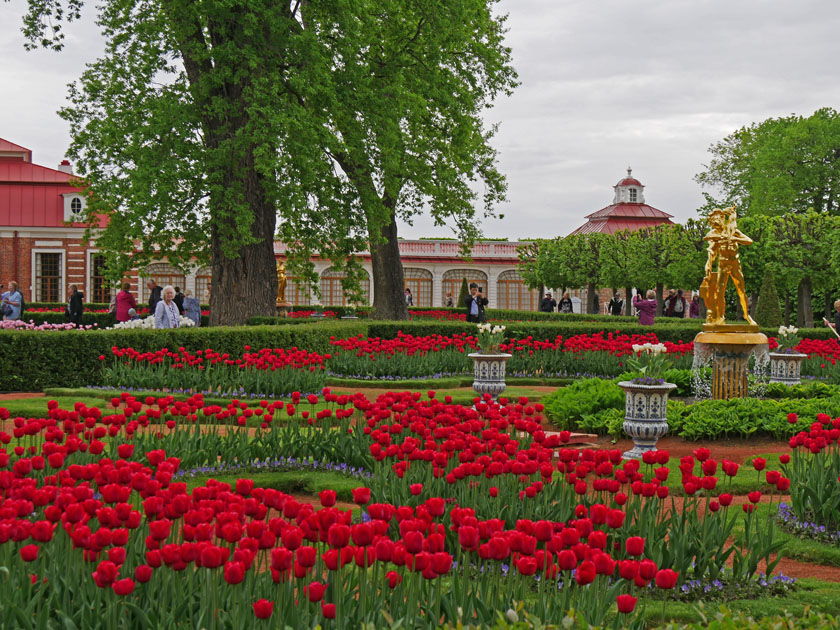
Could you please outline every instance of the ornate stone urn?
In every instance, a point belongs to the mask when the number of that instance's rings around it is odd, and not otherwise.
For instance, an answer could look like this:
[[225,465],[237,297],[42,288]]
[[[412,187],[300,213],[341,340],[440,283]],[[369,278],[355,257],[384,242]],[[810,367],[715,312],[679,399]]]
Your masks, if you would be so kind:
[[770,360],[770,383],[781,383],[787,385],[796,385],[800,384],[800,376],[801,364],[809,355],[800,353],[772,352],[769,354]]
[[483,353],[479,352],[467,355],[474,360],[474,375],[473,390],[481,396],[486,393],[491,395],[495,400],[506,388],[505,378],[506,372],[506,361],[513,355],[505,353]]
[[624,431],[634,441],[635,447],[623,454],[623,459],[641,459],[644,453],[648,451],[655,451],[658,440],[668,432],[667,415],[668,394],[678,386],[655,379],[638,379],[642,382],[624,381],[617,383],[625,391],[625,421],[623,425]]

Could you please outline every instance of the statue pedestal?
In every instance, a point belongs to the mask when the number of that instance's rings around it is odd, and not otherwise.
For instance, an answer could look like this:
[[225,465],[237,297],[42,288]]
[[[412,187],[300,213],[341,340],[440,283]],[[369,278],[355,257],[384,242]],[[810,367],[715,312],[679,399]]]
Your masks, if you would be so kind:
[[276,303],[277,317],[287,317],[293,305],[286,301],[277,301]]
[[757,347],[768,343],[767,337],[758,331],[758,326],[746,325],[715,325],[705,324],[702,332],[697,335],[694,340],[695,345],[701,344],[710,350],[712,369],[712,380],[711,393],[713,399],[721,400],[748,397],[748,378],[750,357]]

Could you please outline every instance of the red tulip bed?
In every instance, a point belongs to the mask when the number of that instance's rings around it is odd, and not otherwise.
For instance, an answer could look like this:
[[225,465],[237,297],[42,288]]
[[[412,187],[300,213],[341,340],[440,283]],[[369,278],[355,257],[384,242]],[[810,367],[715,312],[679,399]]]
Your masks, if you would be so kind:
[[[491,624],[519,602],[536,617],[558,624],[572,607],[590,624],[639,625],[642,610],[681,593],[683,585],[723,580],[731,591],[761,596],[759,565],[774,569],[774,520],[757,518],[755,504],[776,504],[787,489],[807,480],[807,458],[837,458],[836,430],[819,423],[824,435],[804,437],[786,476],[769,470],[770,496],[755,490],[739,508],[726,490],[739,465],[714,459],[704,447],[680,461],[678,473],[669,473],[667,451],[649,455],[643,462],[622,460],[620,451],[565,449],[568,433],[545,433],[540,406],[523,400],[477,400],[472,408],[439,400],[434,393],[390,393],[370,402],[364,395],[338,396],[328,391],[288,403],[205,405],[201,395],[179,402],[167,397],[138,400],[123,393],[110,415],[78,403],[72,411],[51,406],[46,419],[12,419],[0,408],[0,557],[3,617],[23,627],[146,628],[358,627],[391,619],[408,628],[435,628],[441,622]],[[190,489],[183,474],[197,462],[248,463],[263,450],[266,457],[307,452],[337,463],[361,457],[373,477],[352,493],[357,508],[336,505],[336,492],[325,490],[315,506],[242,477],[232,485],[208,479]],[[682,487],[682,505],[670,497],[671,487]],[[261,425],[252,431],[247,426],[256,415]],[[821,455],[808,452],[824,442]],[[680,485],[668,480],[679,473]]]

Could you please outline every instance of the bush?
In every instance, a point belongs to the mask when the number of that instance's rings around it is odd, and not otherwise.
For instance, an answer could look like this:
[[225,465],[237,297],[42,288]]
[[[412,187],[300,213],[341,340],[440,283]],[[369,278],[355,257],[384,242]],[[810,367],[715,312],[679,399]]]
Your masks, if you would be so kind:
[[123,330],[59,331],[41,332],[0,330],[0,363],[5,367],[0,373],[0,391],[41,391],[48,387],[75,387],[102,384],[102,366],[98,356],[110,357],[112,347],[132,347],[139,351],[155,351],[165,347],[193,350],[211,349],[239,355],[246,344],[256,348],[290,348],[294,346],[315,352],[328,352],[330,336],[347,337],[367,332],[365,324],[357,322],[320,322],[302,326],[226,327],[155,330]]
[[779,300],[774,281],[771,267],[769,265],[765,267],[765,272],[760,291],[755,313],[757,322],[760,326],[777,329],[782,323],[782,314],[780,309]]
[[581,428],[581,422],[584,416],[597,414],[602,411],[608,409],[624,410],[625,404],[624,392],[613,381],[596,378],[591,378],[578,381],[543,398],[541,402],[544,406],[546,417],[559,427],[566,429],[574,429]]

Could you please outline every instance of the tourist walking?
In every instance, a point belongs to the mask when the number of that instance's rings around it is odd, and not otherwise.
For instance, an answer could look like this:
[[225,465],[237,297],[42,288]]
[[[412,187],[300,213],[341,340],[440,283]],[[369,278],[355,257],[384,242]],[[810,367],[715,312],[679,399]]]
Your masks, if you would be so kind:
[[639,325],[654,325],[656,311],[657,307],[656,292],[653,290],[648,290],[646,295],[647,299],[643,299],[639,293],[634,296],[633,305],[638,311]]
[[486,322],[485,308],[490,301],[483,295],[481,288],[475,283],[470,283],[469,287],[470,293],[465,299],[464,305],[467,310],[466,322],[482,323]]
[[185,291],[185,295],[183,303],[184,311],[184,316],[194,322],[196,327],[201,326],[201,310],[199,300],[193,296],[192,291],[188,289]]
[[162,289],[162,300],[157,302],[154,314],[155,329],[174,328],[178,328],[180,324],[180,314],[177,306],[174,301],[175,293],[175,289],[170,284]]
[[546,293],[540,304],[540,311],[548,313],[554,312],[557,306],[557,302],[552,297],[551,293]]
[[124,282],[122,285],[121,289],[116,295],[116,305],[115,316],[117,322],[123,322],[131,320],[129,310],[138,308],[135,298],[130,292],[130,283]]
[[174,287],[175,292],[175,296],[174,301],[178,307],[180,315],[184,315],[184,303],[185,295],[181,291],[180,287]]
[[82,323],[83,307],[83,293],[78,290],[76,284],[70,284],[69,289],[68,302],[65,311],[65,316],[67,317],[68,321],[80,327]]
[[19,320],[21,316],[23,299],[17,281],[10,281],[8,290],[3,293],[0,297],[0,307],[2,310],[3,321]]
[[405,295],[404,297],[406,306],[409,307],[415,306],[413,304],[413,296],[411,291],[409,288],[405,288]]
[[[149,303],[149,311],[152,316],[156,313],[156,306],[161,300],[162,294],[162,290],[160,286],[158,286],[154,279],[149,278],[146,282],[146,285],[150,292]],[[174,287],[173,289],[173,295],[174,293]]]
[[689,318],[695,319],[700,317],[700,310],[699,295],[695,294],[692,299],[689,305]]
[[624,306],[624,302],[621,296],[620,292],[616,291],[613,297],[609,303],[608,308],[609,313],[614,316],[618,316],[622,315],[623,308]]
[[673,300],[676,296],[676,290],[670,289],[667,296],[663,302],[663,315],[671,318],[673,311],[672,309],[673,305]]
[[568,292],[565,292],[558,305],[558,311],[562,313],[573,313],[573,304],[571,300]]
[[678,318],[684,318],[687,310],[687,304],[685,298],[684,299],[682,289],[679,289],[671,300],[671,314],[670,316]]

